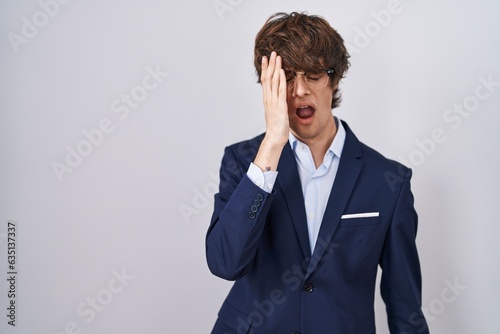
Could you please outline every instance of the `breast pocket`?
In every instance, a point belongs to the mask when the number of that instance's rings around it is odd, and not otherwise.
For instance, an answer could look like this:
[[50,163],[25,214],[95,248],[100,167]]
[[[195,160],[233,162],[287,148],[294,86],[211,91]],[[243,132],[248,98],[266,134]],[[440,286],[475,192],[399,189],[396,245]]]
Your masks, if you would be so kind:
[[345,228],[351,227],[366,226],[375,225],[380,224],[380,217],[378,216],[376,217],[368,217],[350,218],[342,219],[340,223],[340,227]]

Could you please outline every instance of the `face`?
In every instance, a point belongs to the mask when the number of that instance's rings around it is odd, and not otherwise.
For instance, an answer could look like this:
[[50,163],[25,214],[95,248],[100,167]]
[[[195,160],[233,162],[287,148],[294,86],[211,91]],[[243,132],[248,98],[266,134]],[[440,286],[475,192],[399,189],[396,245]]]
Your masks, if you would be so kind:
[[[293,134],[301,141],[307,144],[331,142],[336,132],[331,106],[334,88],[330,84],[330,78],[325,77],[327,73],[323,73],[316,75],[305,74],[302,72],[297,72],[295,80],[287,80],[287,98],[289,122]],[[327,82],[326,86],[312,87],[315,85],[306,83],[306,75],[311,84],[315,80],[319,80],[323,82]],[[329,81],[322,81],[323,79]]]

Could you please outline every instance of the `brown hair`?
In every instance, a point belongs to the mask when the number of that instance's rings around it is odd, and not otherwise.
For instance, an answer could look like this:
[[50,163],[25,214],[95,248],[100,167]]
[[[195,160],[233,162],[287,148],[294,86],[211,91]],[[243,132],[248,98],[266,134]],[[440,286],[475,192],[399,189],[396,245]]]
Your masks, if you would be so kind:
[[261,61],[263,56],[269,57],[273,50],[282,57],[284,70],[299,70],[311,73],[318,73],[322,68],[334,69],[335,73],[331,76],[330,85],[333,87],[337,86],[333,92],[332,109],[339,105],[341,98],[337,85],[344,76],[350,65],[349,56],[342,38],[323,17],[302,13],[293,12],[289,13],[278,13],[271,15],[256,36],[254,52],[254,63],[258,77],[258,81],[260,84],[261,68]]

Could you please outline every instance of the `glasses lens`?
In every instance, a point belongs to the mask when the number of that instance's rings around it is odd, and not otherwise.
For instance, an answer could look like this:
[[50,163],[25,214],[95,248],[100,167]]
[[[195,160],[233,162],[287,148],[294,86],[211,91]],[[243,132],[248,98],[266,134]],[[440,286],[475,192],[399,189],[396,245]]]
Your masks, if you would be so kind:
[[[293,90],[298,80],[305,80],[305,82],[309,88],[313,90],[317,90],[326,87],[328,83],[328,75],[325,73],[320,73],[312,74],[306,73],[299,71],[295,72],[291,71],[286,71],[287,86],[289,90]],[[303,78],[299,79],[299,76]]]
[[309,74],[305,76],[306,82],[311,89],[317,90],[322,88],[326,86],[327,84],[328,77],[325,73],[321,73],[319,74]]

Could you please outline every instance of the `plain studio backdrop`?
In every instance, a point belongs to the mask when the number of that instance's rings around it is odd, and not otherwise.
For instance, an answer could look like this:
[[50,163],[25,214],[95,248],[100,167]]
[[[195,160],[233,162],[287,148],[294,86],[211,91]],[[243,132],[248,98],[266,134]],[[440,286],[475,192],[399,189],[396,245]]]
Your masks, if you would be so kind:
[[[500,334],[499,218],[496,210],[499,203],[500,45],[500,1],[379,0],[375,1],[253,1],[233,0],[157,1],[1,0],[0,5],[0,289],[0,332],[29,334],[118,333],[208,333],[231,284],[211,275],[205,262],[204,239],[211,214],[219,166],[225,146],[265,131],[261,93],[253,66],[253,38],[269,16],[275,12],[305,11],[325,17],[343,36],[350,50],[352,67],[341,84],[343,103],[333,113],[348,122],[360,139],[385,155],[414,168],[412,184],[420,220],[418,238],[423,276],[423,308],[433,333]],[[377,289],[375,307],[378,333],[388,333],[384,306]],[[15,226],[15,258],[8,258],[8,223]],[[15,276],[11,286],[8,262],[14,260]]]

